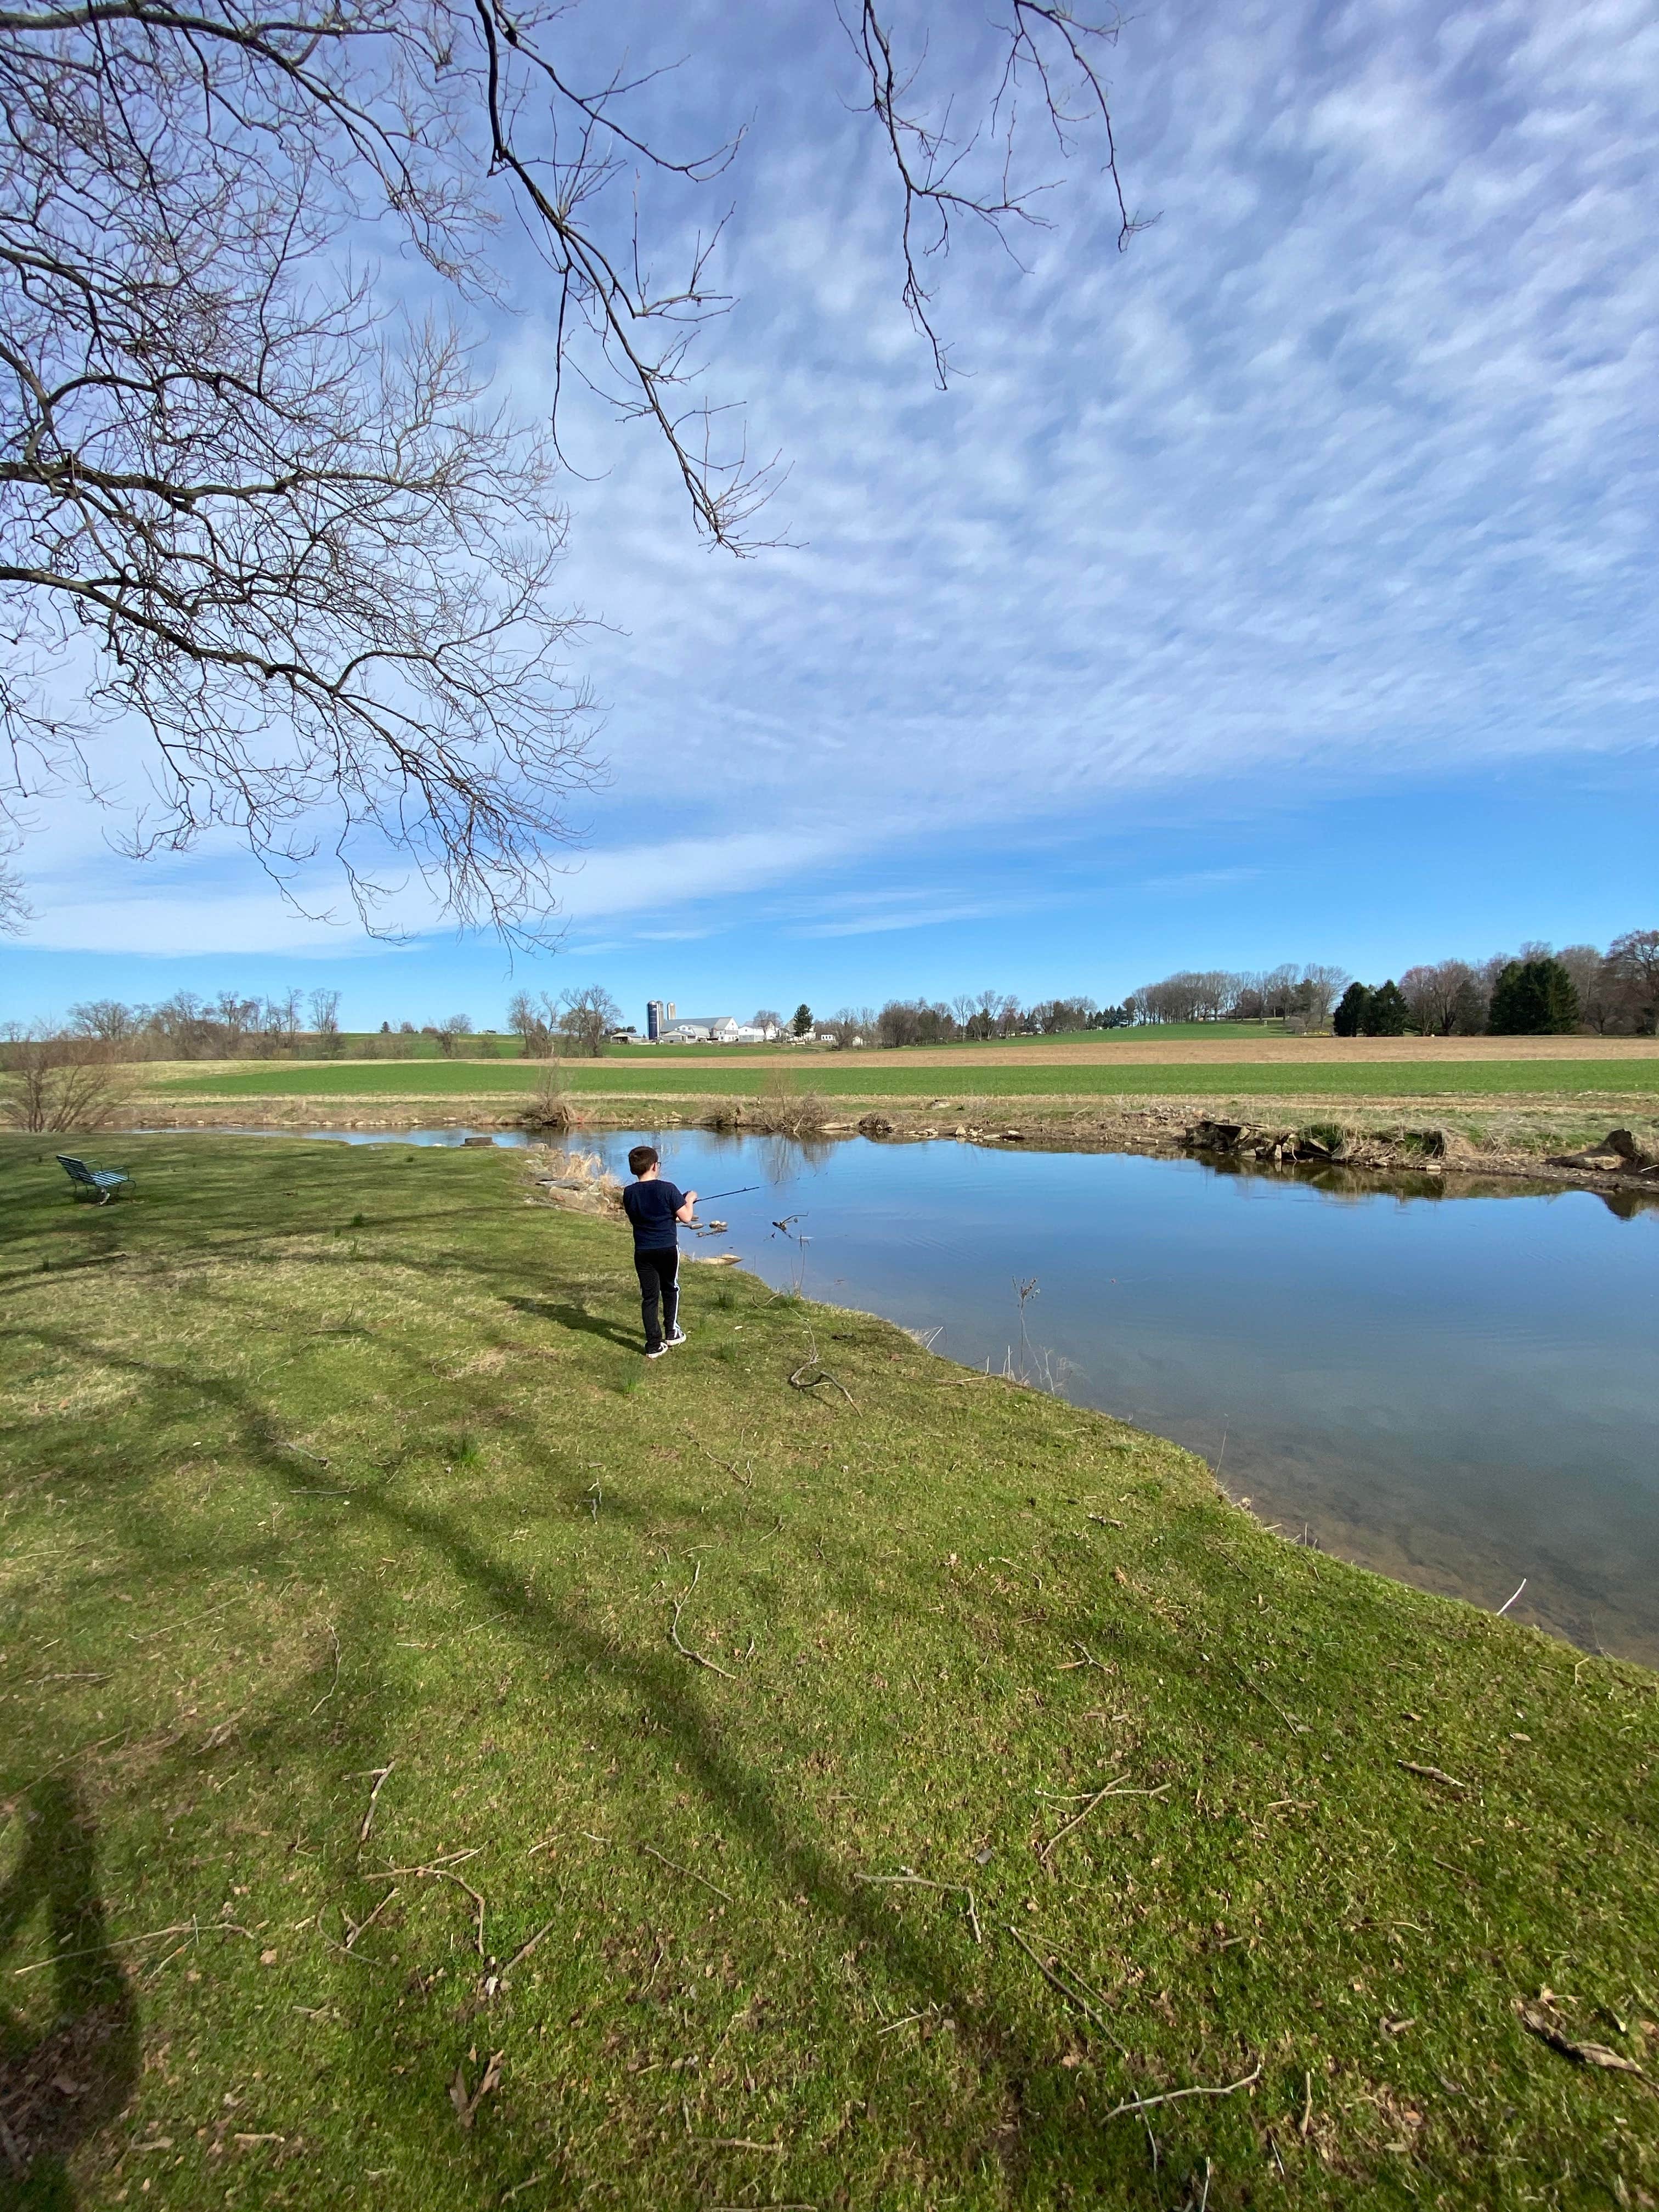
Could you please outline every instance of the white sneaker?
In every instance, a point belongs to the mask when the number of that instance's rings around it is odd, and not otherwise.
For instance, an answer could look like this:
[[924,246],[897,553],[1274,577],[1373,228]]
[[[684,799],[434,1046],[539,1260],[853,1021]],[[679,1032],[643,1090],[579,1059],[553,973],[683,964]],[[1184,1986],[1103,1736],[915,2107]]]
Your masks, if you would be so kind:
[[685,1333],[677,1326],[673,1331],[665,1339],[665,1348],[672,1348],[684,1344],[689,1340]]
[[644,1357],[648,1360],[658,1359],[664,1356],[667,1346],[665,1343],[646,1352]]

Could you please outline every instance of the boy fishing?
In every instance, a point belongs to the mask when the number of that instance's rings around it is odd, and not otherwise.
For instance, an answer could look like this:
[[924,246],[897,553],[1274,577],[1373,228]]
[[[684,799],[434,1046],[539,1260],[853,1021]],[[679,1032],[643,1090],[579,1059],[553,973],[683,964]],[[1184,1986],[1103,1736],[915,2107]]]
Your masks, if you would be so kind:
[[697,1192],[683,1192],[660,1176],[659,1155],[652,1146],[641,1145],[630,1149],[627,1163],[635,1180],[623,1190],[621,1204],[634,1230],[635,1267],[641,1287],[646,1358],[653,1359],[687,1340],[678,1320],[678,1224],[692,1222]]

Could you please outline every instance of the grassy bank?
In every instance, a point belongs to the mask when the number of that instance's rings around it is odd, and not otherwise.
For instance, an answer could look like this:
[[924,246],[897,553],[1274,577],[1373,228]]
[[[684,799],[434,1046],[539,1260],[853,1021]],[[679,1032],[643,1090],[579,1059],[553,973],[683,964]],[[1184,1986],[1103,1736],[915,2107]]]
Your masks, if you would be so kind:
[[[849,1104],[949,1098],[1079,1099],[1192,1097],[1214,1102],[1249,1096],[1330,1103],[1346,1097],[1402,1101],[1499,1097],[1650,1099],[1659,1097],[1659,1058],[1451,1060],[1437,1065],[1374,1061],[1331,1064],[1147,1063],[1024,1063],[1012,1053],[1005,1063],[947,1068],[909,1066],[900,1054],[874,1060],[836,1055],[783,1063],[788,1084]],[[202,1072],[176,1066],[134,1071],[135,1092],[161,1107],[170,1101],[338,1100],[526,1100],[544,1075],[540,1063],[311,1063]],[[562,1062],[561,1078],[569,1091],[584,1097],[668,1100],[759,1097],[777,1075],[775,1061],[677,1063],[659,1058]]]
[[1221,1499],[1200,1462],[1109,1419],[933,1361],[897,1329],[689,1268],[689,1348],[644,1366],[625,1243],[609,1223],[531,1209],[507,1155],[126,1139],[140,1198],[83,1210],[41,1146],[3,1147],[4,1655],[0,1680],[0,2090],[20,2204],[495,2206],[1634,2205],[1659,2191],[1659,2101],[1632,2075],[1577,2064],[1520,2020],[1659,2072],[1659,1899],[1652,1884],[1656,1679],[1281,1543]]

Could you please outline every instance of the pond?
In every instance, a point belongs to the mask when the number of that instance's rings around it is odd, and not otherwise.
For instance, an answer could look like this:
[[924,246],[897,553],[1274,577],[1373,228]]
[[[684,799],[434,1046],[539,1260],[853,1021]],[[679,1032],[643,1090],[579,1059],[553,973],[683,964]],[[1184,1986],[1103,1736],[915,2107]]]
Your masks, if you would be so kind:
[[[730,1249],[770,1284],[892,1318],[959,1362],[1016,1371],[1203,1453],[1231,1492],[1295,1537],[1413,1583],[1497,1608],[1527,1579],[1510,1612],[1589,1647],[1659,1665],[1659,1209],[1521,1183],[1464,1197],[1426,1177],[1393,1186],[1220,1170],[1191,1160],[858,1139],[806,1148],[776,1139],[673,1130],[649,1135],[673,1181],[706,1191],[761,1185],[712,1208],[730,1236],[687,1245],[699,1254]],[[605,1132],[580,1139],[622,1174],[635,1133]],[[688,1270],[687,1328],[696,1329],[697,1274]],[[462,1130],[419,1133],[426,1141],[459,1142]]]

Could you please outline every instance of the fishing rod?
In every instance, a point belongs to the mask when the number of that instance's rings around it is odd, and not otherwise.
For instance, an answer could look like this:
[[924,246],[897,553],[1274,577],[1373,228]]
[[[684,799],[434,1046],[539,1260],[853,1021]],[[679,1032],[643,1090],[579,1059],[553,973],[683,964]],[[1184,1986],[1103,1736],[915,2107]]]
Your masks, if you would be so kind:
[[732,1195],[750,1194],[759,1189],[761,1186],[748,1186],[716,1194],[698,1194],[699,1203],[711,1203],[717,1200]]

